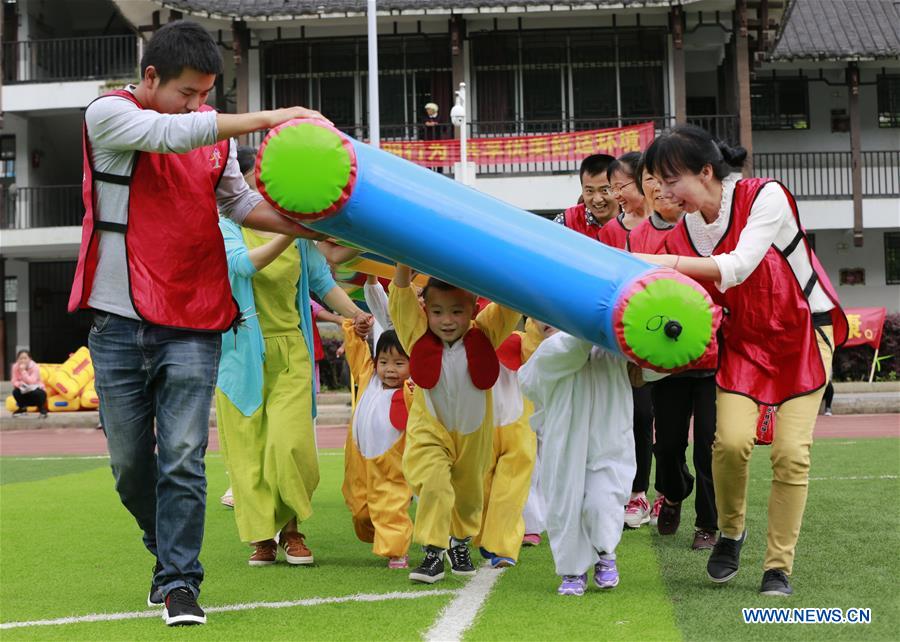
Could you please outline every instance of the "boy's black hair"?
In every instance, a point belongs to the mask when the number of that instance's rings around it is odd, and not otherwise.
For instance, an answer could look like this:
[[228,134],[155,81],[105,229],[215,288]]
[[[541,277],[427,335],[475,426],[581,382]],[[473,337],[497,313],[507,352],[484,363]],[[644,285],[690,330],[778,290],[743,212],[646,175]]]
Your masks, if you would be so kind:
[[254,168],[257,154],[257,150],[255,147],[244,145],[240,145],[237,150],[237,158],[241,174],[245,175]]
[[614,157],[606,154],[593,154],[583,159],[580,166],[579,175],[581,181],[586,173],[591,176],[605,173],[609,165],[616,160]]
[[[434,277],[429,277],[429,279],[422,291],[422,296],[423,300],[427,298],[427,294],[430,289],[434,289],[444,291],[461,290],[465,291],[464,289],[436,278]],[[472,293],[473,301],[477,298]]]
[[641,161],[641,152],[630,152],[621,156],[607,166],[607,177],[610,182],[612,181],[612,175],[617,171],[622,172],[633,178],[636,174],[636,170]]
[[387,330],[381,334],[377,342],[375,352],[375,359],[377,360],[380,355],[388,352],[392,349],[396,350],[398,354],[402,355],[408,359],[408,356],[404,350],[395,331],[393,330]]
[[655,139],[645,153],[645,160],[647,171],[665,178],[672,177],[685,173],[699,174],[705,165],[710,164],[715,176],[720,180],[725,178],[731,172],[742,167],[747,157],[747,151],[742,146],[732,147],[725,143],[715,140],[710,133],[700,127],[689,125],[679,125],[665,132]]
[[216,43],[207,31],[197,23],[184,20],[177,20],[166,24],[156,31],[145,48],[141,61],[141,77],[144,77],[147,67],[152,65],[159,75],[161,84],[179,76],[186,67],[204,74],[222,74],[223,68],[222,56]]

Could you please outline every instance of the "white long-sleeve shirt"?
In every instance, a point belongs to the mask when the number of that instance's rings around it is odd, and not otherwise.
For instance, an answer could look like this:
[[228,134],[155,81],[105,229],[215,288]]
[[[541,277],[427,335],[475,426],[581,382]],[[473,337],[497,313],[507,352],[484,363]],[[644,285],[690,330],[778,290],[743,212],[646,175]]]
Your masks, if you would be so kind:
[[[740,234],[737,246],[733,251],[712,256],[720,271],[721,279],[716,285],[723,292],[745,281],[759,265],[769,248],[773,246],[782,251],[789,246],[799,231],[798,225],[785,192],[778,183],[769,183],[761,189],[751,209],[747,224]],[[734,173],[725,178],[722,183],[722,199],[718,217],[708,225],[699,211],[686,215],[687,230],[698,252],[703,256],[710,256],[728,229],[734,192],[741,175]],[[805,285],[814,272],[812,265],[803,247],[798,247],[787,259],[801,287]],[[826,312],[835,306],[817,281],[809,297],[812,312]]]

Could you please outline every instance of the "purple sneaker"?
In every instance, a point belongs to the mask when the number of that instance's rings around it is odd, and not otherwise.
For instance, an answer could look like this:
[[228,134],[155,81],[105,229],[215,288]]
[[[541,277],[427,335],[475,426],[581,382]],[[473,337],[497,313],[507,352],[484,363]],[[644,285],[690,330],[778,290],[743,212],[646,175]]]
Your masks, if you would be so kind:
[[602,558],[595,564],[594,582],[599,589],[611,589],[617,586],[619,582],[619,576],[615,560]]
[[558,595],[571,595],[582,596],[586,590],[587,582],[587,577],[586,573],[581,575],[563,575],[562,582],[558,590]]

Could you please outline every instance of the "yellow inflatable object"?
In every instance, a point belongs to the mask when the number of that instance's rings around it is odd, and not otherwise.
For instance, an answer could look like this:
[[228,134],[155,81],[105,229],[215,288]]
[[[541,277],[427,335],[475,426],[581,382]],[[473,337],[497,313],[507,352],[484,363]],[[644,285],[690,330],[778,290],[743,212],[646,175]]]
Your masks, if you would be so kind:
[[[6,399],[5,403],[6,407],[9,412],[15,412],[18,408],[15,398],[10,394]],[[38,412],[38,406],[30,406],[26,408],[28,412]]]
[[95,387],[94,381],[89,382],[80,395],[80,407],[84,410],[91,410],[99,408],[99,399]]
[[48,410],[51,412],[68,412],[80,410],[80,401],[78,397],[70,400],[60,395],[55,395],[48,398]]
[[39,364],[40,374],[41,381],[47,386],[53,386],[50,382],[50,378],[53,372],[54,372],[63,364],[51,364]]
[[95,377],[88,347],[81,347],[50,376],[50,384],[64,398],[71,401],[76,400],[85,386]]

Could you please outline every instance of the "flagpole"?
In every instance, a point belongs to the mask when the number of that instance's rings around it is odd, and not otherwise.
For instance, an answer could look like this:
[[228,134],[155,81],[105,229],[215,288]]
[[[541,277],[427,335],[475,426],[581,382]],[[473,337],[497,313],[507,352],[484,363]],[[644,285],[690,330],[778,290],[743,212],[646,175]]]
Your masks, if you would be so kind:
[[369,144],[376,148],[380,148],[380,122],[379,99],[378,70],[377,29],[376,0],[368,0],[367,7],[368,80],[369,124]]
[[868,382],[871,384],[873,382],[877,361],[878,363],[879,348],[876,348],[873,359]]

